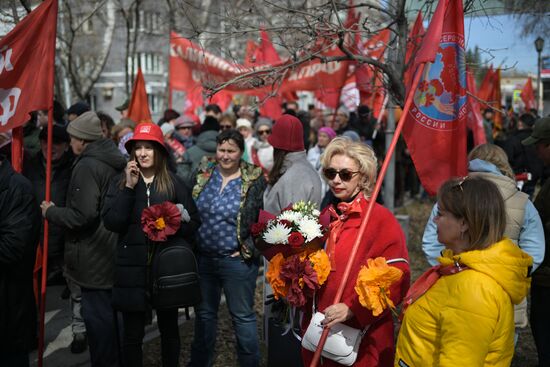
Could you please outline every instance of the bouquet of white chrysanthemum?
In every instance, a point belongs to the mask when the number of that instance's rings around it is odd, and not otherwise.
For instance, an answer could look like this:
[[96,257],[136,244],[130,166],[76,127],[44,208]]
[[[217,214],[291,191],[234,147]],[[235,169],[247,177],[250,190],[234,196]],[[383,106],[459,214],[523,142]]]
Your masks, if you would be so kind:
[[328,215],[322,215],[316,207],[315,203],[300,201],[286,208],[277,216],[264,211],[260,211],[259,222],[252,225],[251,230],[252,235],[256,238],[256,245],[265,257],[269,259],[279,252],[282,252],[285,257],[289,255],[309,249],[313,251],[318,249],[324,241],[330,219]]

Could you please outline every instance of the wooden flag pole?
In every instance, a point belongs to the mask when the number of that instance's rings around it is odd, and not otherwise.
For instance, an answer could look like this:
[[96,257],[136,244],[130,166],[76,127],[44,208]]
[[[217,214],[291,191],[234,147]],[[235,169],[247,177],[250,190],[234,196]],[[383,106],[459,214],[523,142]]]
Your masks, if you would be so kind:
[[[357,253],[360,242],[362,238],[371,215],[371,213],[381,188],[384,176],[385,176],[391,157],[393,154],[407,115],[410,109],[415,92],[425,67],[425,62],[419,65],[403,110],[403,112],[399,121],[379,174],[374,190],[369,202],[366,214],[362,221],[361,225],[356,236],[356,240],[352,249],[340,284],[332,304],[339,303],[343,294],[345,286],[349,277],[353,263]],[[322,350],[328,336],[329,328],[325,328],[323,331],[313,358],[309,367],[316,367],[320,359]]]

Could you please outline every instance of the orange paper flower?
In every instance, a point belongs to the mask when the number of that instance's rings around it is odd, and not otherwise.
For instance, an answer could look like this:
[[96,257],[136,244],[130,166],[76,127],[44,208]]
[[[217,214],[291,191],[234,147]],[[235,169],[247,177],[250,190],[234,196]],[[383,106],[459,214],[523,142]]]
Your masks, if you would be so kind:
[[385,257],[379,257],[367,260],[367,266],[362,267],[358,275],[355,290],[359,297],[359,300],[362,305],[373,312],[373,316],[378,316],[387,308],[394,309],[395,306],[390,298],[390,286],[402,278],[403,272],[398,268],[387,265]]
[[309,259],[313,265],[313,267],[317,275],[318,282],[320,286],[324,284],[330,273],[331,269],[330,259],[327,254],[324,250],[319,250],[314,252],[309,255]]
[[283,298],[287,296],[288,289],[285,281],[281,279],[280,274],[281,268],[285,261],[285,259],[282,253],[279,253],[274,256],[270,260],[268,269],[266,273],[266,277],[273,290],[273,294],[275,299]]

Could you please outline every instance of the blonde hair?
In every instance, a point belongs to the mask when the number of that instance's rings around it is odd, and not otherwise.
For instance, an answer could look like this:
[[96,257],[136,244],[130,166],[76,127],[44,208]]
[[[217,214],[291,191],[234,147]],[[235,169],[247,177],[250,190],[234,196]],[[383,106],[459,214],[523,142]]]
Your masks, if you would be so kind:
[[515,182],[515,176],[512,168],[509,163],[508,157],[504,150],[498,146],[492,144],[486,143],[488,144],[477,145],[468,155],[468,160],[480,159],[493,164],[499,169],[502,174],[514,180]]
[[468,226],[467,236],[470,244],[468,250],[475,250],[485,248],[503,239],[506,223],[506,214],[504,201],[497,186],[493,183],[485,179],[478,177],[466,177],[459,179],[453,179],[449,180],[442,185],[438,193],[438,206],[442,209],[452,214],[455,218],[464,220]]
[[358,164],[361,177],[360,187],[366,198],[369,198],[373,190],[377,174],[378,162],[375,154],[373,150],[370,146],[341,137],[337,137],[330,142],[326,148],[321,158],[321,164],[323,169],[328,167],[332,158],[336,155],[343,155],[352,159]]

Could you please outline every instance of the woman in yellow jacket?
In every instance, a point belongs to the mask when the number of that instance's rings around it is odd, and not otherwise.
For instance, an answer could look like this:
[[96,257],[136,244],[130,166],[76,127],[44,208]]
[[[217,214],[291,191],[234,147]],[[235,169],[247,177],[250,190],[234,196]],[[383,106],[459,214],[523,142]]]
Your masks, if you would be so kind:
[[519,303],[527,294],[530,283],[530,269],[533,259],[508,239],[503,237],[506,220],[503,200],[497,188],[492,182],[479,178],[468,177],[458,180],[450,180],[443,185],[438,194],[439,212],[435,218],[439,242],[447,247],[439,259],[440,264],[422,275],[411,288],[404,302],[404,317],[397,342],[395,367],[461,366],[510,366],[514,349],[514,323],[513,304]]

